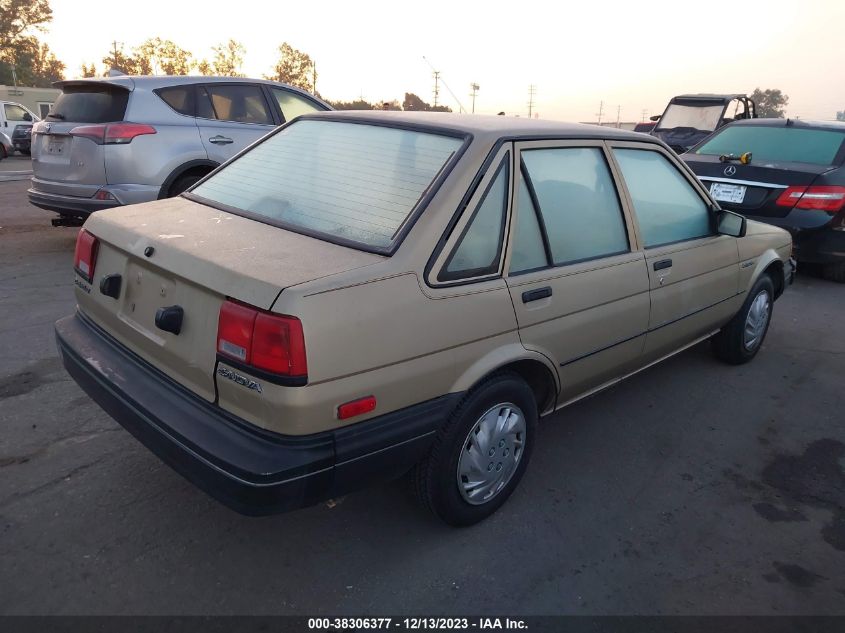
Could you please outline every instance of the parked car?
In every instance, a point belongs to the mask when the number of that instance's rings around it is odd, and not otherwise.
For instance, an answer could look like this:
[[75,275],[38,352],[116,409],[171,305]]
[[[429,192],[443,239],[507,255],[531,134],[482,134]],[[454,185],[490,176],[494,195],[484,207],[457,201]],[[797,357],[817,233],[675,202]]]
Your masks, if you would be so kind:
[[32,124],[27,125],[18,125],[15,129],[11,137],[12,142],[15,150],[25,155],[31,155],[31,142]]
[[682,157],[705,184],[722,207],[755,219],[789,230],[793,237],[796,258],[801,262],[821,264],[824,275],[829,279],[845,283],[845,123],[808,121],[791,119],[758,119],[734,123],[724,128]]
[[645,121],[636,124],[633,131],[640,133],[649,133],[653,130],[657,123],[657,121]]
[[19,128],[31,128],[33,123],[40,120],[38,116],[20,103],[9,101],[0,101],[0,130],[13,140],[13,145],[16,137],[16,133]]
[[14,147],[12,142],[10,138],[4,133],[0,131],[0,160],[1,160],[10,156],[14,153]]
[[793,277],[789,233],[717,208],[704,187],[669,148],[651,137],[615,129],[512,118],[414,112],[347,112],[306,115],[263,139],[177,198],[92,214],[79,234],[75,255],[77,312],[55,325],[62,358],[72,377],[108,412],[167,463],[210,494],[241,512],[256,514],[301,507],[413,469],[416,488],[424,503],[449,524],[466,525],[483,519],[503,504],[523,475],[535,444],[537,419],[710,337],[717,356],[731,363],[747,363],[761,349],[775,301]]
[[93,211],[177,195],[229,158],[279,125],[303,113],[331,109],[324,101],[291,86],[271,81],[220,77],[141,77],[119,76],[102,79],[68,80],[53,84],[63,90],[45,120],[32,128],[33,179],[28,193],[31,204],[58,213],[53,224],[79,224]]
[[673,97],[664,112],[650,133],[663,141],[678,153],[683,153],[724,125],[736,120],[756,118],[756,106],[753,100],[743,94],[689,94]]

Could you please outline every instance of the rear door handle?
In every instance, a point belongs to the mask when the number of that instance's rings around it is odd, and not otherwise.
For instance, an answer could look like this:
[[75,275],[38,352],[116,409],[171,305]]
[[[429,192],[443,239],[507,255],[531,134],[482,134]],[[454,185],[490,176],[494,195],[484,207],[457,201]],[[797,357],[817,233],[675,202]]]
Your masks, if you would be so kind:
[[230,144],[234,141],[230,138],[219,135],[209,138],[209,142],[222,145],[225,144]]
[[550,297],[552,296],[552,291],[551,287],[544,287],[542,288],[536,289],[528,291],[522,293],[522,299],[523,303],[526,303]]
[[673,263],[671,259],[667,259],[658,261],[653,264],[653,269],[656,271],[666,269],[672,267]]

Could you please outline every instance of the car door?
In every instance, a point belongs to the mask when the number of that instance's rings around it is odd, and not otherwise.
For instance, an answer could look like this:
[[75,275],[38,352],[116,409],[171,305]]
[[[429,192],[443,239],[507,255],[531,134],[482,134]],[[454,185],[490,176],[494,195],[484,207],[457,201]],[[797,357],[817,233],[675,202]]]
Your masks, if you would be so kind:
[[616,175],[603,141],[530,141],[518,144],[516,192],[507,259],[507,280],[523,346],[548,356],[558,368],[561,381],[560,405],[634,370],[640,362],[649,316],[649,278],[624,201],[617,190]]
[[259,84],[239,83],[214,83],[197,86],[197,122],[201,138],[209,159],[221,164],[275,128],[276,122],[264,91]]
[[12,103],[4,103],[3,106],[4,113],[3,130],[11,139],[16,128],[20,125],[31,126],[34,118],[30,112],[20,105]]
[[656,145],[613,141],[612,152],[624,182],[624,191],[636,222],[638,241],[643,245],[649,278],[651,305],[644,355],[646,363],[657,359],[716,331],[737,311],[741,302],[739,283],[739,256],[736,238],[716,233],[712,204],[700,183],[670,152]]

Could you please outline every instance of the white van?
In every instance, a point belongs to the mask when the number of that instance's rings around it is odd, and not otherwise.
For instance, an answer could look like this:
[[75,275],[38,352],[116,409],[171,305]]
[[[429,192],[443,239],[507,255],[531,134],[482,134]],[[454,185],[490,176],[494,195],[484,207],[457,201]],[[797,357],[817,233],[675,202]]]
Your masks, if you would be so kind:
[[15,130],[20,127],[30,130],[34,122],[38,122],[40,118],[26,107],[16,102],[6,101],[0,101],[0,131],[7,135],[13,141],[15,148],[20,151],[25,150],[28,154],[29,146],[29,134],[24,135],[26,140],[25,144],[20,144],[24,136],[15,137]]

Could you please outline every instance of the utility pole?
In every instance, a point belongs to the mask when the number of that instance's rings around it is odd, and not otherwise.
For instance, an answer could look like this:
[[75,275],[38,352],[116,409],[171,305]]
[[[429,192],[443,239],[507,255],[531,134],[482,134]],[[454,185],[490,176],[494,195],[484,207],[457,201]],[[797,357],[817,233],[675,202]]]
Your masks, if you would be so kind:
[[598,125],[601,125],[601,123],[603,112],[603,101],[600,101],[599,113],[598,111],[597,116],[598,122],[597,120]]
[[470,96],[472,97],[472,113],[474,113],[475,101],[477,93],[478,92],[480,87],[477,83],[473,82],[472,84],[471,82],[471,89],[472,91]]
[[532,116],[534,104],[534,98],[536,94],[536,87],[533,83],[529,87],[528,118],[530,119]]
[[435,70],[433,72],[434,81],[433,96],[433,107],[436,108],[438,107],[439,91],[439,84],[440,72]]
[[621,105],[617,105],[617,109],[616,128],[619,129],[620,125],[620,119]]
[[645,122],[647,118],[647,115],[648,109],[644,108],[642,111],[641,122]]

